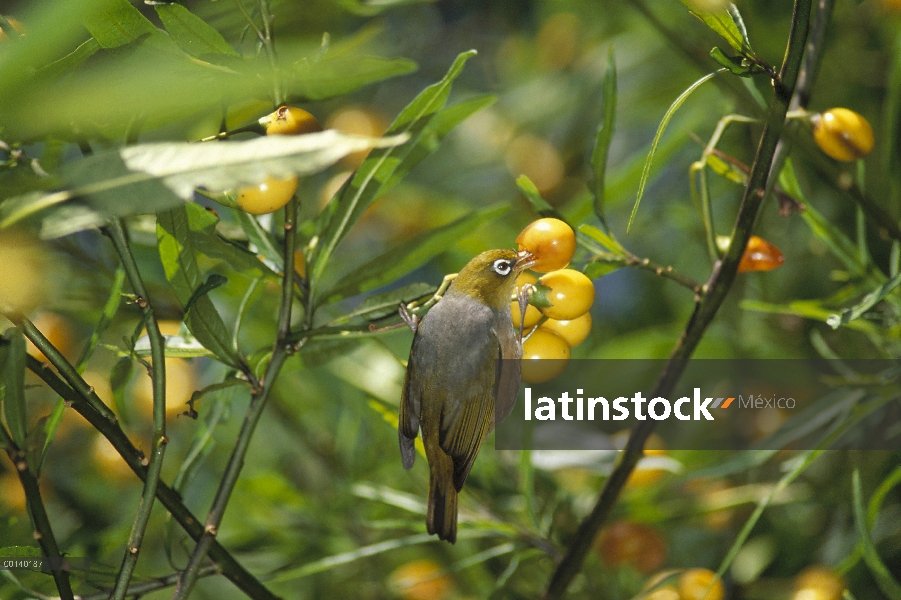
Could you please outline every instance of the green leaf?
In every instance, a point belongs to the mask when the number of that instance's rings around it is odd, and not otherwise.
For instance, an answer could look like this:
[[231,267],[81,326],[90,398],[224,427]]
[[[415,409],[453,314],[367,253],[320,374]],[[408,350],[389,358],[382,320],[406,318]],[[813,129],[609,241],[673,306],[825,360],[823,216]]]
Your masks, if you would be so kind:
[[838,314],[833,314],[826,319],[827,324],[834,329],[847,324],[861,317],[869,310],[878,303],[901,284],[901,275],[896,275],[877,289],[866,295],[860,302]]
[[855,468],[852,475],[853,507],[855,525],[858,533],[859,540],[862,545],[864,561],[881,591],[892,600],[901,600],[901,585],[893,576],[880,557],[871,538],[867,521],[859,470]]
[[[218,218],[214,213],[205,209],[199,205],[192,203],[185,205],[192,222],[192,228],[188,231],[192,243],[198,252],[210,258],[221,261],[236,271],[259,273],[274,275],[254,254],[244,247],[230,242],[225,239],[217,232]],[[243,211],[237,211],[241,214],[246,215]]]
[[38,70],[34,75],[38,77],[57,77],[72,71],[102,48],[95,38],[90,38],[79,46],[69,54]]
[[[725,10],[714,12],[709,12],[690,10],[691,14],[696,17],[704,23],[713,31],[725,39],[733,49],[739,52],[744,53],[750,48],[742,32],[730,12]],[[694,4],[689,0],[682,0],[683,4],[693,10]]]
[[11,326],[3,335],[9,343],[5,347],[2,375],[3,393],[2,397],[5,421],[13,441],[21,449],[25,449],[26,445],[27,425],[27,414],[24,393],[24,386],[26,347],[25,339],[20,330]]
[[759,72],[759,69],[747,63],[746,59],[741,56],[727,56],[719,47],[715,47],[710,51],[710,56],[719,64],[727,69],[733,74],[743,77],[749,77]]
[[[7,200],[0,228],[6,227],[36,212],[67,203],[84,202],[89,209],[101,215],[121,216],[166,210],[192,199],[195,187],[203,187],[214,193],[258,183],[268,175],[284,178],[294,175],[303,176],[323,170],[348,154],[368,149],[397,146],[408,139],[403,135],[386,138],[364,138],[329,130],[300,136],[266,136],[247,141],[228,141],[213,143],[155,143],[134,145],[99,153],[64,165],[58,174],[69,189],[48,194],[30,194]],[[76,223],[67,233],[73,233],[92,224]]]
[[225,40],[219,32],[180,4],[173,3],[155,4],[154,8],[167,31],[178,46],[187,53],[198,58],[209,60],[211,55],[217,55],[240,56],[238,52]]
[[419,66],[413,61],[405,58],[389,59],[373,56],[349,56],[331,57],[327,54],[318,61],[301,61],[294,65],[291,81],[287,82],[291,94],[311,100],[320,100],[344,95],[369,84],[416,71]]
[[198,252],[189,233],[204,228],[208,213],[201,207],[192,204],[158,214],[157,230],[159,252],[167,279],[172,286],[178,299],[185,308],[194,297],[193,304],[185,315],[185,322],[191,332],[203,346],[222,362],[240,370],[245,362],[231,344],[231,337],[221,317],[207,294],[195,298],[195,292],[202,284],[200,267],[197,263]]
[[621,260],[614,259],[608,260],[604,260],[602,257],[597,259],[593,260],[586,265],[583,271],[588,278],[593,280],[601,277],[615,271],[624,266]]
[[746,185],[748,174],[735,165],[726,161],[714,154],[709,154],[706,158],[706,166],[710,167],[715,173],[739,185]]
[[641,176],[639,183],[636,201],[630,216],[629,222],[627,226],[627,231],[631,227],[638,209],[648,179],[653,158],[660,140],[669,122],[676,111],[688,98],[697,89],[704,83],[726,69],[722,69],[715,72],[705,75],[690,86],[672,103],[666,112],[659,126],[652,142],[651,149],[647,157]]
[[251,215],[243,211],[234,210],[242,227],[249,240],[260,254],[279,272],[284,271],[284,255],[277,247],[275,240],[269,232],[261,226],[259,221]]
[[509,208],[506,204],[492,207],[471,213],[451,223],[425,233],[399,245],[376,257],[340,279],[336,287],[322,294],[327,302],[332,302],[382,286],[418,268],[435,256],[443,252],[461,238],[470,233],[481,224],[505,214]]
[[147,35],[162,35],[160,31],[132,5],[126,0],[106,0],[88,12],[83,19],[83,23],[93,37],[102,48],[117,48],[134,42]]
[[[812,300],[799,300],[784,304],[778,304],[752,300],[743,300],[740,304],[742,309],[775,314],[784,314],[793,315],[824,322],[834,315],[834,310],[823,306],[820,302]],[[878,329],[875,324],[862,320],[856,320],[846,324],[847,328],[869,333],[877,333]]]
[[596,216],[606,228],[605,209],[605,195],[606,173],[609,150],[614,132],[617,101],[617,77],[614,50],[612,45],[608,53],[607,66],[603,87],[604,108],[603,119],[595,138],[595,145],[592,152],[591,159],[593,178],[589,185],[593,198],[593,205]]
[[359,16],[372,17],[380,14],[385,11],[409,5],[431,2],[431,0],[338,0],[338,4],[347,11]]
[[[317,233],[313,237],[306,252],[308,265],[307,274],[310,281],[312,294],[335,249],[351,227],[374,200],[433,149],[440,132],[429,126],[434,117],[445,105],[454,79],[460,74],[467,60],[477,53],[473,50],[460,54],[442,80],[428,87],[413,100],[399,115],[387,132],[392,135],[401,134],[409,136],[409,141],[402,145],[373,151],[338,196],[332,199],[320,215],[317,225]],[[455,124],[451,118],[438,124],[444,129]],[[468,114],[459,110],[453,114],[455,119],[461,120]]]
[[559,212],[544,199],[535,185],[527,175],[521,175],[516,179],[516,184],[526,197],[535,212],[542,217],[552,217],[564,221],[566,221]]
[[586,224],[578,225],[578,232],[595,241],[607,250],[620,257],[625,257],[628,253],[618,241],[611,235],[606,233],[595,227]]

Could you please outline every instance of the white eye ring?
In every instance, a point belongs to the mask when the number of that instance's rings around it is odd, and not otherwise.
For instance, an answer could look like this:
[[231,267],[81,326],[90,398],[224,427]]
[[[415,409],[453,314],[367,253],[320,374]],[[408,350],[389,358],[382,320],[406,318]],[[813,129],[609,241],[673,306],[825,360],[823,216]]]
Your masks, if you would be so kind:
[[502,276],[508,276],[512,271],[512,264],[510,260],[504,259],[499,259],[493,262],[492,268],[495,272]]

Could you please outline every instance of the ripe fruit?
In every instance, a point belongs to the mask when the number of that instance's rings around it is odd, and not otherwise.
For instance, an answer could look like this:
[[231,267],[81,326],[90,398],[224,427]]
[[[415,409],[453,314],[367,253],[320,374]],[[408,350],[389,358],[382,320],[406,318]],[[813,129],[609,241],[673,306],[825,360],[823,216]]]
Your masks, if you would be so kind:
[[240,189],[237,196],[237,202],[240,209],[250,214],[259,215],[270,213],[285,206],[295,194],[298,184],[298,178],[294,176],[286,179],[279,179],[268,175],[265,181],[259,185],[245,187]]
[[542,274],[564,268],[571,260],[574,254],[576,244],[574,231],[564,222],[553,218],[543,218],[533,222],[523,229],[516,239],[520,250],[529,250],[538,261],[531,269]]
[[404,600],[442,600],[450,595],[453,591],[453,583],[449,575],[437,564],[430,560],[424,559],[410,562],[398,567],[390,576],[391,585]]
[[822,566],[814,565],[803,570],[795,579],[795,591],[791,598],[795,600],[841,600],[845,586],[843,581],[831,570]]
[[696,568],[694,569],[689,569],[680,576],[678,584],[679,594],[683,600],[723,600],[725,593],[724,586],[712,571],[702,568]]
[[[570,348],[574,348],[583,342],[587,337],[590,332],[592,324],[591,314],[587,312],[582,315],[572,320],[563,320],[549,319],[542,324],[539,328],[550,330],[564,338]],[[529,306],[530,309],[534,307]]]
[[570,347],[562,337],[552,331],[539,328],[523,343],[522,368],[521,378],[524,382],[534,384],[546,382],[560,374],[565,368],[570,356]]
[[848,162],[866,157],[874,147],[874,136],[872,128],[868,121],[858,113],[845,108],[834,108],[812,117],[814,140],[823,152],[832,158],[839,161]]
[[281,106],[274,112],[260,119],[260,124],[265,126],[267,135],[297,135],[322,131],[319,121],[310,113],[298,107]]
[[757,236],[752,235],[749,240],[741,259],[738,268],[738,272],[763,271],[769,271],[781,266],[784,262],[784,256],[780,250],[775,246],[767,241]]
[[595,548],[606,564],[612,567],[628,564],[643,573],[648,574],[660,568],[666,559],[667,551],[666,541],[661,534],[654,529],[645,525],[624,521],[620,521],[611,524],[603,529],[599,534],[595,542]]
[[545,295],[552,305],[540,309],[543,314],[551,319],[562,320],[572,320],[586,313],[593,304],[595,293],[594,287],[590,279],[581,272],[570,269],[561,269],[545,274],[539,279],[539,283],[552,289]]
[[[523,327],[527,329],[532,327],[539,322],[542,316],[538,308],[528,304],[523,323]],[[535,284],[539,279],[533,275],[525,272],[519,275],[516,282],[516,287],[519,288],[526,284]],[[511,301],[511,311],[512,321],[515,328],[520,327],[521,317],[518,301]]]
[[[643,449],[645,456],[641,458],[627,480],[626,488],[642,488],[652,485],[662,478],[669,470],[660,467],[653,457],[667,456],[666,442],[658,434],[652,433],[646,441]],[[611,442],[615,448],[621,450],[625,448],[630,434],[630,430],[623,430],[611,435]],[[658,464],[660,459],[655,459]]]

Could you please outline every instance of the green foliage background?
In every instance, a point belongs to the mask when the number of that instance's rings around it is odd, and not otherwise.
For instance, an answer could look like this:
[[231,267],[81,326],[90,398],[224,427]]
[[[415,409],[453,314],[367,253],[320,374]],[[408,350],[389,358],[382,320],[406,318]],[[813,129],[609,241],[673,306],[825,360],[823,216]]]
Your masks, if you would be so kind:
[[[584,229],[575,263],[597,281],[593,331],[574,357],[668,358],[695,306],[694,291],[639,264],[644,258],[702,284],[715,264],[707,239],[731,233],[742,194],[742,173],[709,162],[707,198],[692,195],[692,166],[726,114],[761,118],[773,89],[769,77],[718,74],[683,101],[660,136],[657,128],[676,97],[719,66],[708,54],[715,45],[728,55],[743,54],[676,1],[384,2],[345,0],[234,2],[200,0],[154,7],[120,1],[16,2],[3,11],[25,25],[22,38],[0,20],[11,39],[0,43],[0,228],[43,235],[51,261],[40,276],[55,283],[56,292],[31,317],[53,312],[66,319],[65,353],[96,389],[136,447],[150,454],[154,427],[137,399],[150,349],[145,320],[112,244],[97,228],[124,218],[131,251],[156,318],[186,323],[167,343],[167,354],[191,360],[183,387],[197,418],[170,415],[161,477],[202,521],[213,499],[251,401],[247,376],[263,377],[277,340],[285,214],[257,219],[212,202],[194,188],[212,193],[257,182],[263,174],[301,174],[296,225],[299,271],[290,341],[298,345],[275,379],[216,540],[274,593],[285,598],[402,597],[392,571],[413,560],[428,559],[447,572],[456,598],[539,598],[612,468],[613,455],[556,469],[533,467],[528,457],[484,447],[462,494],[461,540],[452,547],[424,535],[426,461],[404,472],[396,448],[396,410],[411,334],[403,328],[371,335],[367,325],[392,323],[398,302],[428,297],[442,279],[483,249],[514,246],[515,235],[541,211],[553,210]],[[899,248],[901,85],[901,9],[891,0],[835,3],[808,109],[851,108],[872,122],[877,148],[860,164],[839,164],[823,156],[800,120],[785,131],[792,147],[779,186],[809,210],[780,216],[777,198],[768,196],[753,231],[781,248],[786,264],[773,272],[741,274],[696,351],[698,358],[899,357]],[[613,516],[653,525],[668,542],[665,569],[722,568],[732,598],[790,598],[793,576],[811,563],[834,567],[856,598],[900,598],[899,452],[722,453],[673,452],[679,468],[643,487],[628,487]],[[31,373],[16,390],[25,361],[18,341],[3,344],[5,436],[27,450],[61,551],[92,559],[92,570],[71,575],[78,594],[113,587],[137,512],[143,484],[97,455],[98,432]],[[280,140],[244,132],[225,144],[185,144],[257,121],[283,101],[310,111],[328,128],[355,110],[382,126],[364,139],[330,133]],[[156,502],[131,584],[145,583],[183,569],[195,545]],[[790,3],[738,2],[755,57],[778,70],[792,16]],[[610,567],[592,552],[571,589],[572,597],[634,598],[648,579],[631,566]],[[12,462],[3,459],[0,478],[0,549],[36,545]],[[0,572],[0,597],[14,599],[59,593],[46,573]],[[761,124],[736,123],[727,128],[717,147],[726,156],[751,166]],[[191,598],[240,597],[223,575],[201,578]],[[271,42],[261,43],[253,28],[265,33],[261,12],[271,11]],[[640,206],[630,222],[646,163],[651,165]],[[597,160],[596,142],[611,133],[606,161]],[[335,192],[335,177],[358,166],[348,185]],[[362,165],[346,155],[376,147]],[[170,597],[169,586],[142,597]]]

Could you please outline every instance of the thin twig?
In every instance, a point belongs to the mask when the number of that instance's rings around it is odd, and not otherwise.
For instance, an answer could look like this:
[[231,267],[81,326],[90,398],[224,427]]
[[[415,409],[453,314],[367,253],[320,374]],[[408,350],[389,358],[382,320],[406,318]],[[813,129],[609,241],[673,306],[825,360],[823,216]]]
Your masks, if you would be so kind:
[[[150,581],[147,581],[130,585],[126,593],[126,597],[138,597],[148,593],[174,585],[178,579],[181,573],[174,573],[170,575],[154,578]],[[107,591],[88,595],[80,595],[77,600],[108,600],[111,592]],[[220,570],[215,566],[209,566],[202,569],[199,574],[200,577],[205,577],[220,574]],[[48,598],[48,600],[64,600],[61,598]]]
[[271,358],[261,385],[254,389],[243,423],[206,520],[203,535],[198,542],[174,590],[172,600],[182,600],[190,595],[197,577],[216,536],[227,506],[244,464],[245,457],[256,426],[270,396],[275,382],[292,346],[288,340],[291,334],[290,328],[294,286],[294,254],[296,243],[296,218],[298,205],[296,198],[292,199],[285,208],[284,273],[282,284],[282,293],[278,321],[278,331]]
[[128,278],[133,291],[137,297],[137,302],[144,315],[151,348],[152,366],[151,372],[153,395],[153,427],[152,448],[142,494],[126,547],[126,550],[111,599],[121,600],[125,597],[131,577],[135,569],[154,502],[160,478],[165,449],[168,442],[165,427],[166,410],[165,403],[165,356],[164,341],[160,331],[136,262],[127,241],[122,219],[113,219],[106,229]]
[[[30,469],[26,457],[25,451],[19,447],[9,435],[4,427],[0,425],[0,446],[4,447],[7,454],[16,469],[17,475],[24,490],[27,504],[34,528],[34,536],[41,548],[44,555],[48,557],[59,558],[61,555],[42,499],[38,481]],[[53,577],[58,591],[62,600],[73,600],[74,596],[69,579],[68,571],[61,569],[53,569],[51,573]]]
[[[68,403],[105,437],[137,476],[143,481],[146,477],[146,460],[142,452],[136,448],[117,423],[111,423],[99,415],[88,403],[86,398],[75,391],[55,372],[32,356],[26,356],[27,367]],[[247,571],[218,543],[214,542],[210,549],[210,556],[218,566],[222,574],[247,595],[257,600],[279,600],[263,584]],[[157,488],[157,497],[163,505],[191,538],[198,542],[204,532],[200,521],[184,504],[178,492],[161,481]]]
[[[732,242],[726,256],[715,265],[709,282],[660,376],[650,397],[670,395],[685,369],[688,360],[721,306],[735,278],[739,261],[749,238],[761,204],[769,173],[791,99],[802,63],[810,20],[811,0],[795,0],[790,33],[785,55],[754,161],[731,237]],[[581,524],[568,551],[555,570],[545,596],[548,600],[561,598],[572,580],[579,571],[597,533],[607,518],[636,464],[642,456],[645,443],[654,429],[655,421],[641,421],[633,430],[618,464],[607,481],[592,511]]]

